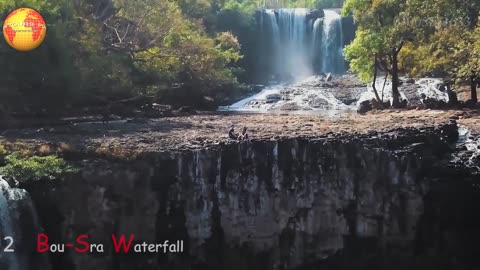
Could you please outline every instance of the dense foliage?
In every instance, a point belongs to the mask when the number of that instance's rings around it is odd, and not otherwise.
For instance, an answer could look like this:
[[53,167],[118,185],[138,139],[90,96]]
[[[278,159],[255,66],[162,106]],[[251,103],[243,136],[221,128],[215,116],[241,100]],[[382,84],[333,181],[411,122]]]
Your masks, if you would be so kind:
[[145,0],[139,1],[117,0],[91,0],[81,1],[59,0],[6,0],[0,2],[0,17],[5,18],[8,13],[19,7],[30,7],[39,11],[44,17],[48,24],[47,38],[40,48],[28,53],[16,52],[4,42],[0,42],[0,61],[5,64],[0,67],[0,114],[55,115],[77,112],[80,108],[96,106],[100,108],[113,103],[137,97],[146,98],[154,102],[178,105],[210,106],[217,104],[240,88],[240,82],[251,82],[253,69],[255,44],[255,10],[259,8],[281,7],[320,7],[333,6],[340,7],[343,1],[335,0],[280,0],[276,1],[254,0]]
[[32,181],[45,180],[57,180],[61,179],[67,175],[78,172],[77,168],[69,164],[62,158],[56,155],[43,153],[40,151],[35,152],[27,145],[15,142],[13,143],[5,143],[3,140],[0,144],[0,175],[9,181],[13,182],[24,183]]
[[356,38],[344,51],[352,69],[364,80],[371,80],[378,70],[392,77],[394,105],[399,105],[398,76],[403,73],[413,76],[437,75],[446,78],[451,84],[468,82],[476,86],[479,79],[480,54],[478,17],[480,6],[479,1],[449,0],[375,0],[371,1],[351,0],[321,0],[145,0],[139,1],[117,0],[92,0],[80,1],[58,0],[5,0],[0,2],[0,16],[4,17],[17,7],[29,7],[39,10],[48,23],[47,38],[41,47],[29,53],[16,52],[4,42],[0,42],[0,59],[3,64],[0,68],[0,120],[4,114],[29,115],[55,115],[74,114],[86,107],[109,108],[114,104],[128,100],[135,100],[182,105],[202,106],[211,108],[243,89],[242,84],[254,82],[257,44],[255,10],[262,8],[295,7],[321,8],[342,7],[345,14],[352,14],[358,27]]
[[77,169],[67,164],[63,159],[53,155],[47,156],[37,156],[25,157],[18,153],[14,153],[5,157],[5,165],[0,168],[0,174],[6,179],[21,182],[36,181],[44,179],[51,180],[59,179],[70,173],[77,173]]
[[235,36],[227,32],[207,34],[202,24],[194,19],[186,17],[176,2],[163,0],[139,1],[78,1],[56,0],[10,0],[0,2],[0,14],[4,17],[15,8],[26,6],[39,10],[46,20],[48,25],[47,38],[41,47],[31,52],[23,53],[14,51],[4,42],[0,43],[0,57],[3,64],[1,68],[2,78],[0,89],[0,107],[2,111],[55,113],[78,105],[91,104],[101,104],[136,96],[146,96],[157,97],[173,91],[182,91],[193,99],[230,88],[237,84],[234,72],[235,62],[241,58],[239,52],[240,46]]
[[356,23],[359,27],[354,41],[345,50],[346,57],[350,62],[351,70],[358,74],[363,80],[368,81],[372,79],[378,70],[385,72],[392,77],[393,106],[399,106],[398,77],[400,73],[416,76],[434,75],[446,78],[447,84],[469,82],[472,87],[472,101],[476,103],[476,87],[479,82],[480,64],[480,53],[478,44],[480,29],[480,25],[478,20],[480,13],[480,3],[476,1],[450,0],[399,0],[395,1],[385,0],[362,1],[358,0],[346,0],[343,10],[344,14],[352,14]]

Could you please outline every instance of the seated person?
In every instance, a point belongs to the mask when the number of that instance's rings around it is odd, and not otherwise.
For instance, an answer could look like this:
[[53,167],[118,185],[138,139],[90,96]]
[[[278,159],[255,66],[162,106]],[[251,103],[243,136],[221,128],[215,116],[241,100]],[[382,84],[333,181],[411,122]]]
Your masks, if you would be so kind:
[[244,140],[248,140],[249,136],[247,132],[247,127],[244,127],[242,131],[242,133],[239,137],[239,139]]
[[232,125],[228,133],[229,138],[233,140],[237,140],[239,138],[239,134],[236,134],[234,128],[234,126]]

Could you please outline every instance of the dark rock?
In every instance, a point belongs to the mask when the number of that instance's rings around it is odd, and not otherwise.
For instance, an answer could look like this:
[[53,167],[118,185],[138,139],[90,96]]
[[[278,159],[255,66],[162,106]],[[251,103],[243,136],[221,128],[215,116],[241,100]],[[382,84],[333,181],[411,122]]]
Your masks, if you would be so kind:
[[178,109],[179,110],[174,111],[174,114],[179,115],[192,115],[197,114],[197,112],[193,107],[187,106],[183,106]]
[[457,106],[459,102],[458,103],[458,98],[456,93],[455,92],[451,90],[447,90],[448,97],[449,101],[448,99],[448,105],[451,106]]
[[405,83],[410,84],[414,84],[416,82],[415,79],[411,78],[408,78],[405,82]]
[[[466,230],[478,239],[478,226],[471,223],[480,212],[478,192],[451,171],[439,170],[446,167],[441,161],[451,153],[450,142],[457,130],[454,125],[428,129],[399,129],[380,134],[375,132],[364,135],[340,135],[330,132],[328,138],[284,138],[273,134],[270,139],[222,144],[213,149],[193,150],[197,143],[207,143],[203,137],[195,140],[180,153],[156,153],[131,162],[93,159],[81,163],[82,173],[65,180],[55,188],[40,186],[30,190],[47,232],[51,232],[57,242],[66,242],[71,235],[78,235],[88,230],[89,237],[99,243],[111,243],[111,232],[135,234],[135,243],[160,243],[164,241],[185,240],[185,253],[166,256],[118,256],[109,251],[101,255],[69,253],[67,259],[57,260],[54,269],[95,269],[108,264],[122,265],[119,269],[163,269],[161,265],[169,265],[168,269],[231,269],[239,259],[248,260],[249,269],[275,269],[275,265],[284,265],[284,269],[323,269],[319,267],[302,267],[308,264],[343,256],[341,261],[351,261],[352,256],[361,261],[371,262],[372,256],[382,256],[391,250],[409,262],[416,260],[411,251],[428,252],[447,249],[450,254],[467,243],[476,248],[478,242],[459,237],[453,238],[460,242],[437,242],[438,238],[449,233],[451,237]],[[205,255],[210,259],[224,258],[220,267],[194,267],[205,263]],[[437,177],[447,180],[451,174],[452,185],[445,185],[445,181],[428,181]],[[480,252],[473,248],[463,254],[474,257]],[[390,267],[376,268],[361,267],[357,269],[394,269]],[[388,248],[382,242],[388,232]],[[368,254],[361,253],[368,248]]]
[[282,99],[282,95],[278,94],[270,94],[266,96],[267,102],[269,101],[272,102],[270,101],[276,102]]
[[380,110],[385,109],[390,107],[390,102],[387,101],[382,103],[377,101],[376,99],[373,99],[370,101],[373,109],[376,110]]
[[328,81],[332,81],[333,78],[332,73],[328,73],[325,79],[325,81],[330,82]]
[[432,98],[424,98],[422,102],[423,102],[425,108],[430,109],[444,109],[448,107],[448,105],[445,101],[441,100],[437,100]]
[[478,106],[478,102],[474,102],[474,101],[470,99],[468,100],[464,103],[464,105],[465,107],[470,108],[476,108]]
[[263,85],[257,84],[252,86],[252,90],[255,92],[259,92],[265,88],[265,86]]
[[371,100],[364,100],[366,101],[361,102],[357,110],[357,113],[361,114],[365,114],[366,113],[369,111],[373,110],[373,108]]
[[308,20],[313,20],[313,21],[317,19],[317,18],[321,18],[325,17],[325,15],[323,9],[313,9],[309,11],[306,16]]

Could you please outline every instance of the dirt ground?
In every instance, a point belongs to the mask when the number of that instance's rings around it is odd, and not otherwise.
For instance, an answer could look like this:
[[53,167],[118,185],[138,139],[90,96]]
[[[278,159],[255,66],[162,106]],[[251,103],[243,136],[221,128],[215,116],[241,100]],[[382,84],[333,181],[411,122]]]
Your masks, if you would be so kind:
[[117,121],[106,124],[97,122],[89,123],[80,123],[57,127],[34,129],[6,130],[0,132],[0,139],[7,143],[20,142],[39,148],[44,152],[58,152],[58,151],[107,153],[117,155],[130,155],[135,153],[156,152],[196,149],[218,144],[231,142],[228,138],[227,133],[230,126],[234,125],[236,132],[240,132],[243,126],[248,127],[250,139],[275,139],[289,137],[313,137],[380,133],[402,128],[414,128],[435,127],[456,120],[459,124],[464,125],[471,129],[473,134],[480,134],[480,111],[463,111],[407,110],[389,110],[360,115],[353,113],[332,113],[328,115],[314,114],[307,115],[291,114],[264,114],[218,113],[179,117],[155,119],[137,119],[126,121]]

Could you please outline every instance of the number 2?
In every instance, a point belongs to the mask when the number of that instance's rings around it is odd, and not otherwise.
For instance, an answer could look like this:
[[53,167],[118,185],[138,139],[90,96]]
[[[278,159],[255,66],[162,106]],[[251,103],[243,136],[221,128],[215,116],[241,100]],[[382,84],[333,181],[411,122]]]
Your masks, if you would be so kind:
[[12,237],[5,237],[4,240],[9,241],[9,243],[5,249],[4,250],[5,253],[8,253],[6,252],[10,253],[15,251],[11,248],[13,245],[13,243],[14,241]]

